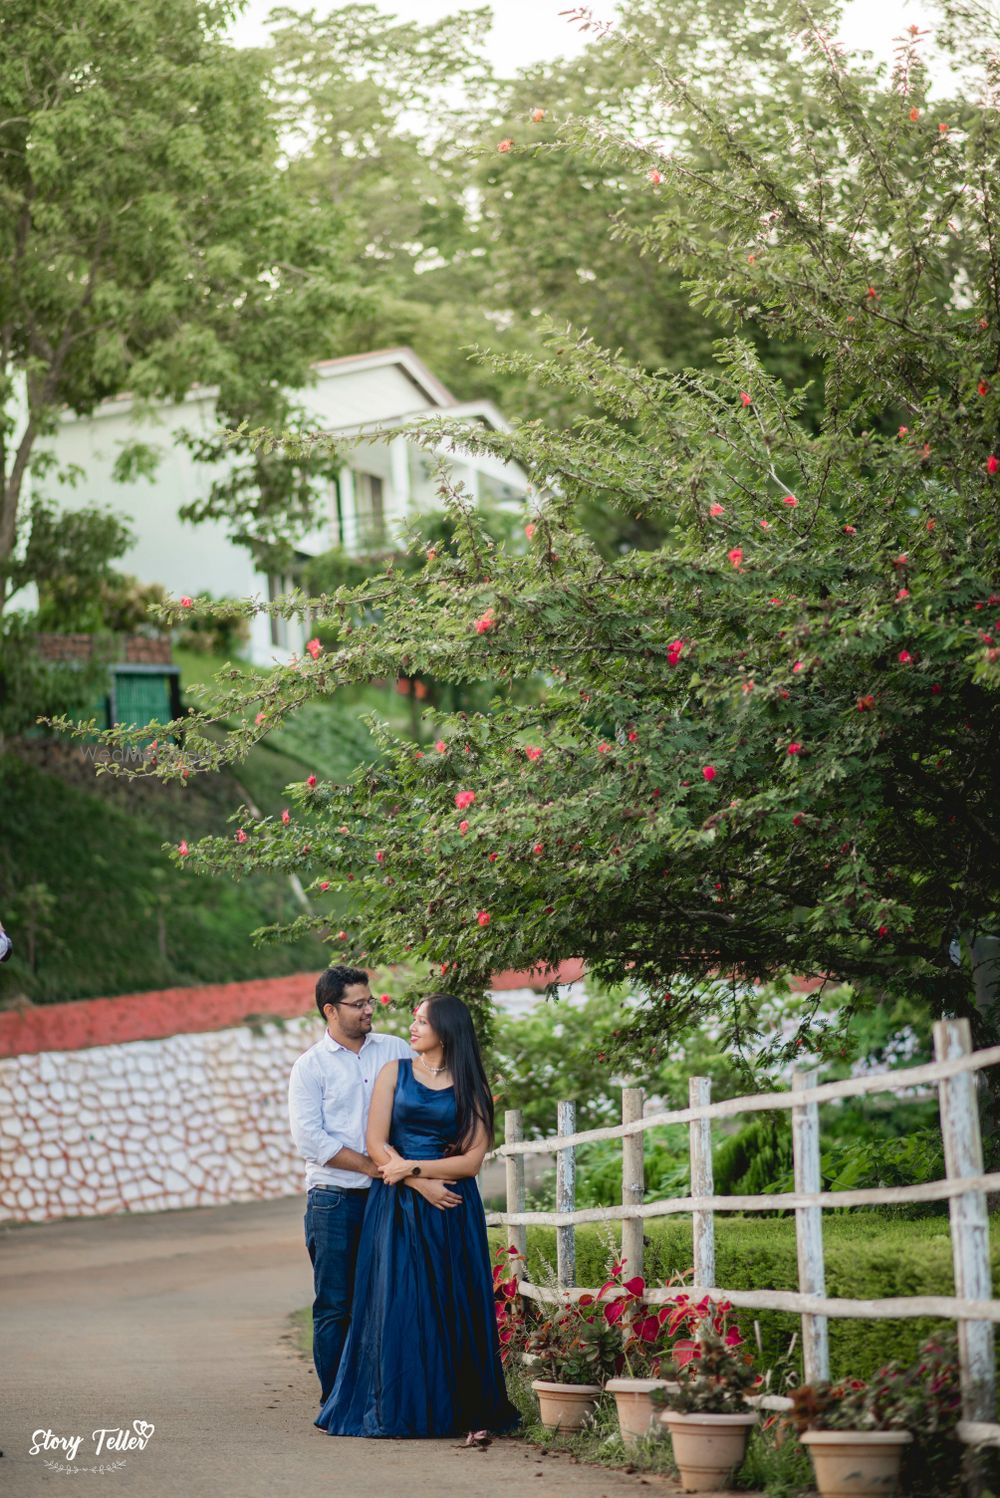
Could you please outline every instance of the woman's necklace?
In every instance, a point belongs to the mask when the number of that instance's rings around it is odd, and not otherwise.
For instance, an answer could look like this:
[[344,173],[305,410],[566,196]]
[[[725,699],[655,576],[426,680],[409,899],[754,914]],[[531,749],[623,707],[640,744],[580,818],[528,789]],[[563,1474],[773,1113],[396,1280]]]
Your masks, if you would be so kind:
[[422,1056],[418,1056],[418,1061],[428,1073],[436,1076],[448,1071],[448,1066],[435,1067],[431,1066],[424,1060]]

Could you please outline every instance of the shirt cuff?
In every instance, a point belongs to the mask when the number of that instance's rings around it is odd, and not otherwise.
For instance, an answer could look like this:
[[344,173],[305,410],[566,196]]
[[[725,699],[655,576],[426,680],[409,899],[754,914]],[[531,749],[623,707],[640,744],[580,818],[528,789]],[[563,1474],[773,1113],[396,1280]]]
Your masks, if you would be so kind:
[[324,1134],[323,1139],[323,1153],[316,1156],[316,1163],[325,1168],[329,1161],[340,1152],[343,1148],[347,1147],[344,1141],[332,1135]]

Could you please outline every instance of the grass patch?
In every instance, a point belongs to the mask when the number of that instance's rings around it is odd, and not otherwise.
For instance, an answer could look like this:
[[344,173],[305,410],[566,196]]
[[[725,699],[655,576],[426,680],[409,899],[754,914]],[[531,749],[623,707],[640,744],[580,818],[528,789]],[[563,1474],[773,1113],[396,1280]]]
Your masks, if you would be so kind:
[[[631,1472],[655,1474],[677,1478],[678,1473],[668,1432],[647,1438],[627,1448],[621,1436],[613,1396],[605,1393],[598,1404],[593,1424],[581,1433],[561,1435],[546,1429],[538,1421],[538,1401],[530,1388],[531,1376],[527,1370],[509,1364],[506,1373],[509,1396],[523,1417],[522,1436],[531,1443],[547,1450],[566,1452],[583,1463]],[[731,1480],[732,1490],[765,1494],[770,1498],[794,1498],[812,1490],[812,1470],[807,1454],[795,1438],[777,1442],[773,1430],[763,1430],[759,1426],[752,1431],[744,1463]]]
[[297,1351],[305,1358],[311,1362],[312,1358],[312,1308],[308,1306],[292,1313],[290,1318],[294,1345]]

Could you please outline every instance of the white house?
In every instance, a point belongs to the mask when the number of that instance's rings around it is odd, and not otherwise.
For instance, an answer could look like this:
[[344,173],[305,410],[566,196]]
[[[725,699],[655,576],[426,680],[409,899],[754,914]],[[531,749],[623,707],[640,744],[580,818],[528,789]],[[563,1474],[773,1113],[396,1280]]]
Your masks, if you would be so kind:
[[[196,462],[179,435],[188,431],[209,437],[218,431],[214,389],[195,387],[181,404],[139,410],[128,395],[107,401],[85,418],[66,413],[50,444],[61,469],[76,467],[85,477],[76,487],[46,479],[46,489],[65,509],[99,503],[128,518],[135,535],[134,545],[118,565],[144,582],[158,582],[174,594],[275,598],[292,588],[292,578],[261,575],[249,551],[233,542],[220,521],[192,525],[179,519],[180,508],[205,495],[218,473],[217,466]],[[366,429],[440,415],[504,430],[507,424],[491,401],[459,403],[409,348],[396,348],[323,361],[315,366],[315,383],[297,395],[314,429],[350,438],[346,462],[325,497],[327,512],[322,525],[298,541],[297,549],[304,558],[338,545],[354,551],[360,544],[392,538],[414,511],[437,504],[430,456],[404,437],[365,440]],[[527,492],[526,476],[516,465],[456,454],[454,474],[476,497],[516,503]],[[264,666],[302,649],[306,637],[301,623],[259,616],[252,623],[250,658]],[[115,462],[125,445],[139,441],[159,450],[156,474],[121,483],[112,478]]]

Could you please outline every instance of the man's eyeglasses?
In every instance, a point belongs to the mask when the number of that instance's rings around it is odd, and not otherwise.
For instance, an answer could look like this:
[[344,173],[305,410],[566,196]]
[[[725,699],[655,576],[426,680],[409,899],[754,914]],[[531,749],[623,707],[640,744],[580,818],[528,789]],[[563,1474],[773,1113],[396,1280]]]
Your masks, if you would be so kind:
[[374,1000],[370,1000],[359,1002],[335,1001],[335,1007],[349,1008],[359,1012],[367,1009],[374,1011],[375,1005]]

